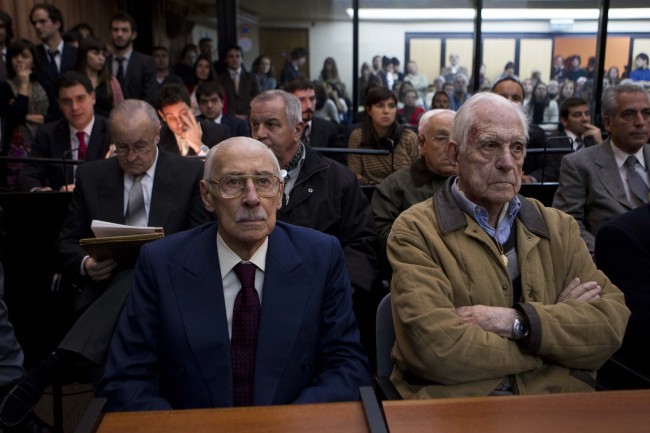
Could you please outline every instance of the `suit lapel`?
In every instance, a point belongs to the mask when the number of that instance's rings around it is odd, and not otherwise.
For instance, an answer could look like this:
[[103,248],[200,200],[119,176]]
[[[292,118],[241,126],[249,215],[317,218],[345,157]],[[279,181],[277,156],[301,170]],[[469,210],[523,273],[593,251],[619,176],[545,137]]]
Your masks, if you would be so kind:
[[614,154],[611,148],[611,143],[608,138],[600,147],[594,157],[594,163],[599,169],[599,179],[603,188],[614,198],[627,209],[631,209],[631,205],[628,200],[624,188]]
[[254,405],[272,405],[281,378],[284,377],[286,366],[291,355],[299,331],[312,277],[306,267],[301,267],[302,261],[283,229],[277,225],[270,236],[267,254],[259,334],[256,355]]
[[159,150],[159,154],[155,172],[148,225],[165,227],[169,219],[178,191],[179,183],[173,180],[183,175],[181,173],[177,173],[175,168],[164,151]]
[[178,265],[171,263],[171,284],[177,296],[178,307],[192,353],[213,399],[213,406],[232,406],[232,377],[230,345],[223,292],[222,279],[220,272],[216,242],[216,223],[198,235],[185,251],[180,251],[178,256],[181,261]]
[[124,175],[120,167],[116,157],[109,160],[111,163],[108,168],[108,172],[103,177],[98,186],[98,196],[103,198],[98,201],[100,209],[100,214],[107,221],[124,224]]
[[86,161],[103,159],[107,150],[104,147],[106,135],[106,124],[102,119],[96,116],[94,124],[91,133],[88,145],[88,151],[86,157]]

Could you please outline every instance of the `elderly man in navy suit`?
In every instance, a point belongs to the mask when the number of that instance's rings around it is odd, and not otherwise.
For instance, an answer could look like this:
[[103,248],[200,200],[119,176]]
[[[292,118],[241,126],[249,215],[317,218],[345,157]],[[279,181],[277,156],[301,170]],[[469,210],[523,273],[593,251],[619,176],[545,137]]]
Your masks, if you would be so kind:
[[235,136],[212,149],[207,157],[201,189],[204,206],[215,215],[220,225],[210,224],[144,246],[134,274],[134,285],[113,337],[108,361],[98,394],[108,398],[106,409],[114,411],[152,410],[326,402],[358,399],[358,387],[369,382],[366,357],[361,346],[352,307],[352,294],[342,249],[336,238],[313,230],[275,221],[276,210],[282,206],[283,188],[279,164],[273,153],[264,144],[249,138]]

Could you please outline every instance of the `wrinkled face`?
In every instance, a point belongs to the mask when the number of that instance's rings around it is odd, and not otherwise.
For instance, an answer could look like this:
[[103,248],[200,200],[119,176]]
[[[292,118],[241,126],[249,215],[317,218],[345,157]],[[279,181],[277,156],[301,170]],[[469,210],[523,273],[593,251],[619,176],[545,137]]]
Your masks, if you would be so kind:
[[301,121],[291,127],[287,118],[284,101],[282,98],[278,97],[264,102],[257,102],[251,105],[251,114],[250,118],[252,138],[259,140],[271,149],[280,163],[280,166],[285,166],[295,154],[300,143],[300,139],[305,125]]
[[208,96],[204,95],[201,95],[198,100],[199,108],[200,111],[204,117],[210,120],[214,120],[222,114],[223,108],[223,103],[221,98],[215,93]]
[[370,106],[367,109],[373,125],[377,129],[384,129],[390,127],[395,121],[397,111],[397,107],[395,102],[392,98],[388,98]]
[[631,154],[636,152],[650,139],[650,104],[646,93],[635,92],[633,93],[620,93],[617,97],[617,110],[613,118],[606,116],[603,117],[604,126],[616,146],[626,152]]
[[524,96],[520,85],[512,81],[503,81],[494,88],[493,93],[497,94],[519,105],[523,105]]
[[118,151],[118,161],[120,166],[124,172],[133,175],[138,175],[147,171],[154,163],[157,153],[157,146],[159,139],[159,129],[152,125],[148,119],[144,114],[137,114],[126,119],[122,118],[115,119],[111,127],[111,135]]
[[103,50],[93,50],[88,50],[86,57],[86,62],[89,68],[95,71],[100,72],[104,69],[106,58]]
[[447,146],[451,133],[452,124],[454,117],[454,113],[441,113],[429,119],[425,128],[425,134],[418,137],[420,147],[420,151],[425,160],[428,169],[440,175],[449,176],[454,173],[455,168],[447,156]]
[[169,58],[168,53],[164,50],[157,50],[153,52],[152,56],[156,65],[156,68],[163,71],[168,69],[169,67]]
[[560,120],[565,129],[571,132],[580,137],[586,131],[586,127],[590,122],[589,105],[581,105],[579,106],[570,107],[568,111],[569,111],[567,118],[561,118]]
[[434,98],[432,104],[432,108],[435,109],[439,108],[442,109],[449,109],[450,104],[450,100],[448,95],[447,94],[443,92],[444,93],[438,93]]
[[457,169],[459,177],[459,186],[469,200],[480,206],[484,207],[489,211],[498,211],[517,194],[521,186],[523,161],[524,161],[526,141],[523,128],[516,114],[509,110],[496,117],[489,106],[484,106],[479,109],[474,125],[468,135],[464,152],[460,154],[458,144],[451,139],[448,146],[448,153],[451,160],[457,162]]
[[78,130],[84,129],[92,119],[94,114],[95,95],[93,91],[89,94],[80,83],[71,87],[59,89],[58,100],[59,106],[64,116],[68,123]]
[[20,53],[10,59],[14,71],[18,71],[22,66],[29,70],[33,69],[34,61],[33,57],[31,53],[27,48]]
[[[200,184],[202,198],[206,209],[214,214],[219,222],[218,231],[228,246],[235,252],[246,251],[253,252],[262,245],[264,241],[274,228],[276,220],[276,211],[281,207],[283,190],[281,186],[276,197],[260,197],[255,188],[252,179],[247,179],[246,187],[241,196],[234,198],[222,198],[218,186],[202,179]],[[217,182],[227,175],[278,175],[277,170],[271,156],[260,146],[253,143],[243,142],[225,148],[219,151],[212,176],[212,180]]]
[[193,116],[191,110],[185,102],[179,102],[163,107],[159,112],[160,115],[167,124],[170,130],[179,136],[184,134],[187,128],[186,123],[182,118],[189,116]]
[[235,70],[239,68],[241,66],[242,62],[242,54],[239,50],[235,49],[232,49],[227,52],[226,57],[226,63],[229,68]]
[[211,64],[205,59],[201,59],[196,63],[195,68],[195,74],[198,80],[205,81],[209,79]]
[[300,100],[302,113],[302,119],[305,123],[311,120],[315,111],[316,102],[316,98],[314,89],[305,89],[303,90],[296,90],[293,94]]
[[61,23],[59,22],[54,22],[50,19],[49,14],[45,9],[35,9],[30,18],[37,36],[41,41],[46,42],[60,31]]
[[113,21],[111,24],[111,32],[112,42],[115,48],[121,50],[128,49],[136,38],[137,36],[137,32],[133,31],[129,22],[127,21]]

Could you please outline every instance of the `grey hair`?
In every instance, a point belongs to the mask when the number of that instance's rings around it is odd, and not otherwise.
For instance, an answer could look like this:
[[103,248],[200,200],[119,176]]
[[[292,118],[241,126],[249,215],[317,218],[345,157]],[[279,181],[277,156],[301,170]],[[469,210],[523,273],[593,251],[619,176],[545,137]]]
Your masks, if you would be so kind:
[[108,121],[110,131],[112,136],[119,135],[118,132],[127,133],[134,129],[133,122],[139,120],[139,115],[143,115],[147,117],[148,124],[152,131],[159,131],[161,123],[155,109],[149,103],[136,99],[127,99],[120,103],[111,110]]
[[502,96],[489,92],[480,92],[469,98],[460,108],[456,114],[453,124],[452,134],[452,138],[459,146],[458,152],[464,154],[469,135],[476,130],[479,110],[485,106],[489,106],[490,111],[495,117],[504,111],[510,111],[516,115],[518,119],[526,140],[528,140],[528,121],[521,106],[510,101]]
[[620,94],[627,93],[643,93],[650,103],[650,93],[645,88],[638,84],[626,83],[622,83],[618,85],[608,87],[603,93],[601,103],[602,104],[601,111],[602,117],[613,118],[616,114],[618,108],[617,99]]
[[422,114],[418,126],[418,134],[423,135],[425,131],[424,131],[428,122],[431,118],[439,115],[445,113],[450,113],[455,116],[456,113],[452,110],[446,109],[431,109]]
[[300,100],[294,95],[283,90],[276,89],[274,90],[268,90],[259,94],[252,99],[250,106],[252,107],[256,104],[266,102],[280,98],[283,100],[285,108],[285,112],[289,127],[292,128],[297,124],[302,121],[302,110]]
[[214,167],[219,159],[217,155],[226,148],[233,146],[242,147],[242,149],[246,145],[258,145],[267,153],[273,162],[274,168],[274,174],[282,180],[281,169],[277,158],[270,148],[260,141],[250,138],[242,136],[236,136],[225,140],[219,143],[210,149],[205,157],[205,161],[203,177],[204,180],[211,180],[214,172]]

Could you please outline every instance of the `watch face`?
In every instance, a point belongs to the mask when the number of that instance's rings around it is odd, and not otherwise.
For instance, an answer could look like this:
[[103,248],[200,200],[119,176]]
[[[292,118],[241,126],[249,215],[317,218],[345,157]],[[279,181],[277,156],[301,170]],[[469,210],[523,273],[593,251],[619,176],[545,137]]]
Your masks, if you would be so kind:
[[524,322],[518,318],[514,321],[513,328],[513,334],[515,338],[522,338],[526,336],[528,332],[528,329]]

